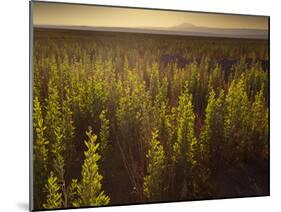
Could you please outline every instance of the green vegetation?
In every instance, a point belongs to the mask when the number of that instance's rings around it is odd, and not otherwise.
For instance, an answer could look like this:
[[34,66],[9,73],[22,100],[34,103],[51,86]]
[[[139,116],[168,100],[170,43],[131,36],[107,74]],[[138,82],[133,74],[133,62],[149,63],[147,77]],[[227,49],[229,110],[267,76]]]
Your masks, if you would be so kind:
[[203,38],[180,36],[101,32],[71,31],[44,29],[35,29],[33,76],[34,184],[34,209],[53,208],[60,208],[148,202],[260,195],[268,195],[268,132],[268,52],[267,41],[262,40]]
[[45,209],[60,208],[62,207],[62,195],[60,189],[61,189],[57,181],[57,177],[54,176],[53,172],[51,172],[49,177],[48,180],[47,184],[45,186],[46,189],[48,194],[47,195],[47,200],[46,204],[43,204],[43,206]]
[[147,156],[148,162],[148,167],[147,169],[148,175],[144,177],[144,194],[147,198],[148,200],[153,201],[159,201],[162,199],[161,196],[163,188],[163,183],[164,181],[162,177],[164,173],[165,165],[165,154],[162,146],[158,140],[157,139],[158,135],[156,130],[156,132],[152,132],[152,138],[148,152],[146,156]]
[[[85,156],[84,163],[82,169],[82,178],[81,182],[77,186],[77,188],[79,199],[74,205],[75,207],[84,206],[92,206],[107,205],[110,199],[104,193],[101,189],[101,183],[102,177],[98,171],[98,165],[97,163],[100,158],[100,156],[97,151],[99,144],[95,144],[97,136],[92,133],[91,129],[86,132],[88,137],[89,141],[85,141],[85,145],[86,145],[88,150],[84,152]],[[75,188],[76,186],[71,186]],[[72,181],[74,183],[76,182]]]

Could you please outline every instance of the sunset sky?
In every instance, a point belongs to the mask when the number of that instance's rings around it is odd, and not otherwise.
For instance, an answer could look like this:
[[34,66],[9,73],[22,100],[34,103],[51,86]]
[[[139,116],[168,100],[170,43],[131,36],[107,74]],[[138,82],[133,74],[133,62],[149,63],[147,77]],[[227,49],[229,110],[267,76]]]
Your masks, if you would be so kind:
[[268,29],[268,18],[260,16],[244,16],[234,15],[212,14],[203,13],[185,12],[151,10],[135,9],[94,6],[55,3],[47,3],[33,2],[33,21],[34,25],[60,25],[83,26],[93,26],[116,27],[171,27],[186,23],[192,24],[198,26],[216,28],[234,28],[257,29]]

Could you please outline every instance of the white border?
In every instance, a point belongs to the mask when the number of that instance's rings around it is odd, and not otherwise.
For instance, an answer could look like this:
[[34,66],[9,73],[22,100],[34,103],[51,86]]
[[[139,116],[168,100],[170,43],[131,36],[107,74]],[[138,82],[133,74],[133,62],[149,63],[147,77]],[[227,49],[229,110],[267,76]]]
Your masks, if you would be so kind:
[[[1,60],[0,91],[0,166],[1,170],[0,177],[0,211],[27,211],[29,191],[28,187],[29,175],[28,169],[29,165],[29,150],[28,146],[29,138],[29,69],[29,4],[28,0],[9,0],[1,2],[0,13],[0,24],[1,28],[0,39],[0,56]],[[176,9],[200,11],[221,12],[244,14],[271,15],[270,39],[271,45],[271,127],[271,197],[248,198],[238,199],[204,201],[194,202],[174,203],[147,205],[129,206],[86,209],[78,209],[74,211],[103,211],[110,212],[114,211],[135,212],[142,212],[145,210],[154,210],[166,212],[173,210],[198,212],[203,211],[229,212],[236,211],[255,210],[255,212],[276,211],[280,211],[281,189],[281,135],[280,131],[281,125],[281,100],[280,96],[281,86],[281,67],[280,63],[281,53],[281,33],[280,22],[281,18],[280,5],[279,1],[273,0],[192,0],[185,1],[181,0],[141,0],[135,1],[131,0],[67,0],[71,2],[128,6],[170,9]]]

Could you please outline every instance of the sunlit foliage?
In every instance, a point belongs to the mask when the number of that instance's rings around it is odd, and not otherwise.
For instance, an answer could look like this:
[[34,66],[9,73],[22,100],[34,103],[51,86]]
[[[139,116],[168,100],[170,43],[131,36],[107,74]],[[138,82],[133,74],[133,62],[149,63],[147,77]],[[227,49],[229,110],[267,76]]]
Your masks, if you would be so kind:
[[268,49],[266,40],[200,38],[184,36],[158,35],[103,32],[87,32],[44,29],[35,29],[34,35],[33,76],[33,170],[34,178],[33,193],[34,209],[108,205],[113,204],[138,203],[148,201],[190,200],[195,199],[268,194],[268,156],[269,152],[268,135],[269,101],[268,87]]

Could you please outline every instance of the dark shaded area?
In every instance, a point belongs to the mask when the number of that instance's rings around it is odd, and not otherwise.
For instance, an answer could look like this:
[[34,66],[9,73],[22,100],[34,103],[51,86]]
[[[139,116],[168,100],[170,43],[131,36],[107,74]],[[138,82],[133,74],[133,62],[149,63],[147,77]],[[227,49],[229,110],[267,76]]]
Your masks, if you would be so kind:
[[260,161],[260,162],[233,167],[229,167],[224,170],[220,171],[214,175],[211,181],[217,182],[218,193],[218,197],[233,197],[254,196],[269,195],[269,174],[268,176],[269,170],[268,163],[265,161]]
[[[177,64],[179,68],[183,68],[188,65],[195,62],[195,63],[200,64],[201,58],[190,59],[186,59],[186,58],[180,55],[162,55],[160,58],[161,63],[165,66],[166,66],[170,63],[175,63]],[[229,59],[226,58],[222,59],[215,59],[210,61],[213,66],[216,64],[220,65],[223,71],[228,72],[230,72],[234,65],[236,65],[239,61],[236,59]],[[259,59],[246,58],[245,60],[248,67],[253,64],[258,63],[260,64],[263,70],[268,70],[268,62],[267,60]]]

